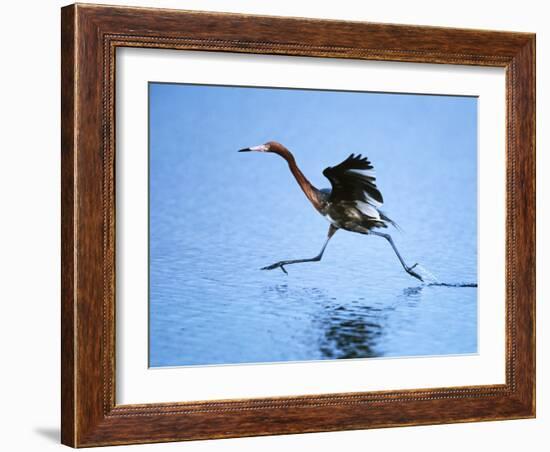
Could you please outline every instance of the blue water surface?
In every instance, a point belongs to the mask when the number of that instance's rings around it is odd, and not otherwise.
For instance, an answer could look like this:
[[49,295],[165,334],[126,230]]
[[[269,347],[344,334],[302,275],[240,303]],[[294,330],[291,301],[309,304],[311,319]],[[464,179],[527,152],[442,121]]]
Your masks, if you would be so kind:
[[150,262],[149,281],[149,363],[151,367],[274,362],[329,359],[462,354],[477,352],[477,287],[426,286],[404,272],[388,243],[383,238],[338,231],[332,239],[321,262],[292,265],[286,270],[260,271],[261,267],[280,260],[311,257],[319,252],[330,224],[308,203],[281,157],[272,154],[237,153],[237,149],[276,140],[290,148],[303,172],[317,188],[331,187],[321,171],[344,160],[350,153],[364,153],[374,164],[386,214],[400,225],[402,231],[388,228],[408,265],[419,262],[445,284],[477,283],[477,98],[469,97],[201,86],[151,83],[149,87],[150,114],[149,215]]

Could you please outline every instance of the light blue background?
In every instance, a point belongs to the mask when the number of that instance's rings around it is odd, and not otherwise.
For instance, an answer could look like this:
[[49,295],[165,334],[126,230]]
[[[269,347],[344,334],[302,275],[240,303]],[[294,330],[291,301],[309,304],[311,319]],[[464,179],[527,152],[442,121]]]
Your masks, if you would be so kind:
[[238,149],[276,139],[292,150],[302,171],[318,188],[331,187],[321,171],[344,160],[350,153],[364,153],[374,164],[386,214],[400,225],[403,231],[388,229],[408,264],[419,262],[445,283],[477,283],[477,98],[465,97],[202,86],[150,83],[150,337],[149,360],[151,366],[250,363],[345,358],[390,357],[473,353],[477,351],[477,288],[427,287],[405,273],[385,240],[338,230],[321,262],[288,266],[289,276],[278,270],[261,272],[259,268],[282,259],[316,256],[328,231],[328,222],[310,206],[281,158],[273,154],[237,153]]

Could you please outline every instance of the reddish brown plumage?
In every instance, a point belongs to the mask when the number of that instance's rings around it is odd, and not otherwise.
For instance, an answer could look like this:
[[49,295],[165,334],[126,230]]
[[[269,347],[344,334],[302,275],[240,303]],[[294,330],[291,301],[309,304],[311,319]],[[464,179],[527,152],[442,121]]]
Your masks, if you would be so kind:
[[308,199],[318,211],[322,212],[324,205],[322,201],[322,196],[320,190],[313,186],[297,166],[295,159],[291,152],[286,147],[279,143],[271,140],[270,142],[266,143],[267,149],[265,152],[271,152],[279,155],[287,161],[291,172],[294,176],[298,184]]

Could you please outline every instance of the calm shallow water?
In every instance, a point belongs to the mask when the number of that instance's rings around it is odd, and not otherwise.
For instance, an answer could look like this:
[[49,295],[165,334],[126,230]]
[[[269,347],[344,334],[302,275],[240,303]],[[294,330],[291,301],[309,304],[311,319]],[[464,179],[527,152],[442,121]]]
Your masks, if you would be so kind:
[[262,266],[284,259],[316,256],[325,238],[329,224],[312,208],[294,181],[284,161],[275,155],[236,153],[237,149],[275,139],[287,145],[294,153],[301,169],[319,189],[331,185],[322,175],[323,168],[336,164],[353,152],[368,155],[376,168],[378,185],[385,198],[384,211],[402,227],[402,232],[388,228],[407,263],[419,262],[444,283],[477,283],[476,99],[454,97],[314,92],[151,84],[150,89],[150,366],[172,366],[477,353],[477,288],[424,285],[404,272],[386,240],[340,231],[333,237],[321,262],[288,266],[289,276],[279,270],[259,271]]

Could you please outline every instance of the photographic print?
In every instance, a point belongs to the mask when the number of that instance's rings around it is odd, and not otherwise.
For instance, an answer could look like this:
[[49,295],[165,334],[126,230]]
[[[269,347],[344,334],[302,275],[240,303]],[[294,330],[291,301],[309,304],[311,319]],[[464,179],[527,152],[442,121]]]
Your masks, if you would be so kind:
[[461,96],[165,83],[149,82],[149,367],[252,364],[347,359],[395,358],[474,354],[478,352],[477,247],[477,97]]

